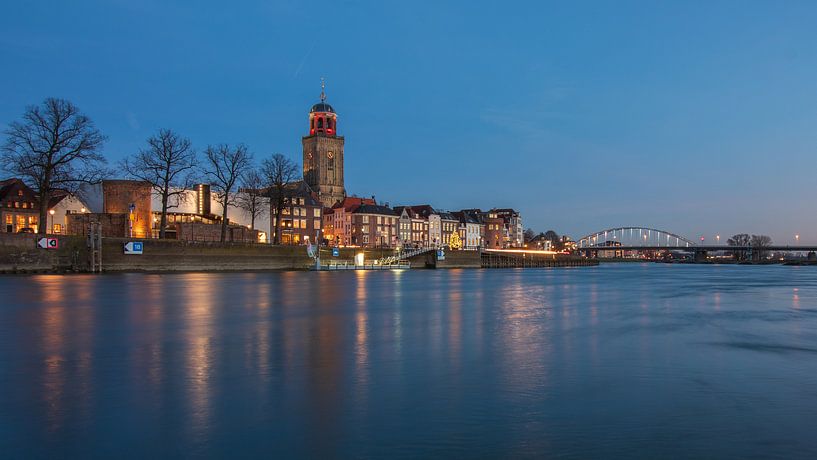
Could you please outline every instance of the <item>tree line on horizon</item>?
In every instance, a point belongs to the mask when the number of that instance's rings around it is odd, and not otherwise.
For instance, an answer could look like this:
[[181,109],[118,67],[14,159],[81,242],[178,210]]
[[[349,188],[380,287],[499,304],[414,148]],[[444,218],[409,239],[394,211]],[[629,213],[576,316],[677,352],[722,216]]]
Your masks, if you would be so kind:
[[[0,151],[1,169],[20,178],[38,193],[39,222],[46,222],[49,203],[55,192],[62,191],[77,194],[83,184],[97,184],[119,171],[128,178],[149,183],[161,202],[159,238],[165,238],[168,210],[178,206],[178,200],[197,183],[208,183],[222,209],[220,241],[225,241],[227,232],[227,213],[230,206],[244,210],[251,219],[250,229],[254,229],[256,219],[269,212],[275,217],[274,243],[280,244],[281,215],[293,191],[289,185],[299,178],[299,164],[278,152],[258,161],[243,143],[208,145],[200,154],[189,139],[170,129],[160,129],[148,138],[144,146],[117,163],[112,169],[101,152],[107,138],[84,113],[68,100],[47,97],[40,106],[28,106],[19,120],[11,122],[5,133],[6,139]],[[38,225],[38,234],[45,234],[47,229],[45,225]]]

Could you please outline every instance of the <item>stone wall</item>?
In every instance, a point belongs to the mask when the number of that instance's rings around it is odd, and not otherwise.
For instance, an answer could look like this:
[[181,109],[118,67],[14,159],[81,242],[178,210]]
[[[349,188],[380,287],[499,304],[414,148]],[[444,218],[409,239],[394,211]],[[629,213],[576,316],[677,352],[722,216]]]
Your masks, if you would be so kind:
[[469,251],[461,250],[457,251],[453,250],[447,250],[445,253],[445,260],[439,260],[435,259],[436,268],[481,268],[481,260],[479,251]]
[[102,233],[103,237],[123,237],[127,236],[128,228],[128,214],[110,214],[88,213],[66,214],[66,219],[67,225],[65,234],[86,237],[89,231],[89,224],[98,222],[102,224]]
[[[186,241],[219,242],[221,235],[221,224],[208,224],[195,222],[189,223],[176,223],[176,239]],[[251,230],[245,227],[239,226],[228,226],[226,238],[228,242],[237,242],[254,243],[258,241],[259,235],[258,230]]]
[[88,254],[84,238],[65,236],[56,237],[59,243],[59,249],[47,249],[39,248],[37,244],[40,236],[28,234],[12,234],[0,233],[0,273],[29,272],[48,272],[78,270],[84,270],[87,264]]

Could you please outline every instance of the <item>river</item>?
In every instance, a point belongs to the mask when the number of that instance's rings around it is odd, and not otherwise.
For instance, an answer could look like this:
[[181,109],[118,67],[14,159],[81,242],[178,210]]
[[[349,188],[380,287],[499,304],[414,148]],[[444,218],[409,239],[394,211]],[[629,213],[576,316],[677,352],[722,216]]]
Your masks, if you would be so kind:
[[5,458],[159,458],[166,457],[365,458],[519,458],[530,457],[605,458],[816,458],[817,450],[817,269],[813,267],[612,264],[576,269],[416,270],[397,272],[302,272],[0,276],[0,450]]

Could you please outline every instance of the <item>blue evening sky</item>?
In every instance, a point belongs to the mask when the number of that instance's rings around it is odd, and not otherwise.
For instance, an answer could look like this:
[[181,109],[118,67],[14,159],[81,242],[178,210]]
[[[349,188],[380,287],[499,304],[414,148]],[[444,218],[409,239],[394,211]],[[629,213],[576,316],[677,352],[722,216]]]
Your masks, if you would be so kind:
[[25,107],[51,95],[72,100],[110,137],[104,151],[112,161],[135,151],[158,127],[170,127],[189,137],[199,149],[210,143],[247,143],[258,159],[279,151],[301,162],[300,137],[306,133],[308,108],[318,100],[320,76],[326,76],[328,100],[339,112],[339,130],[346,138],[346,185],[349,193],[374,196],[391,204],[428,203],[443,209],[513,207],[522,211],[526,226],[578,236],[603,228],[624,225],[647,225],[694,237],[741,232],[770,234],[779,243],[791,242],[798,232],[803,242],[817,242],[817,206],[814,174],[817,170],[817,1],[660,1],[552,2],[172,1],[168,0],[56,1],[5,1],[0,9],[0,127],[19,117]]

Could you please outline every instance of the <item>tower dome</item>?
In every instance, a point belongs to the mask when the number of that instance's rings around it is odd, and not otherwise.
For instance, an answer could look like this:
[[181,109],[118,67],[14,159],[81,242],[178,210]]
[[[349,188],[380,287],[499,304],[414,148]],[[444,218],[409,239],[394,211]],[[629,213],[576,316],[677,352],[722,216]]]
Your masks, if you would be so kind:
[[312,106],[310,113],[320,112],[331,113],[335,113],[335,112],[332,106],[324,102],[320,102]]
[[312,106],[309,114],[310,126],[309,135],[319,135],[335,137],[337,134],[337,115],[332,106],[325,102],[326,98],[325,91],[325,83],[323,77],[321,80],[321,87],[320,102]]

